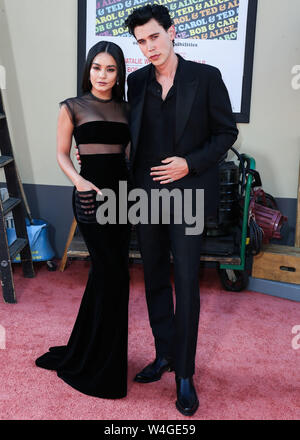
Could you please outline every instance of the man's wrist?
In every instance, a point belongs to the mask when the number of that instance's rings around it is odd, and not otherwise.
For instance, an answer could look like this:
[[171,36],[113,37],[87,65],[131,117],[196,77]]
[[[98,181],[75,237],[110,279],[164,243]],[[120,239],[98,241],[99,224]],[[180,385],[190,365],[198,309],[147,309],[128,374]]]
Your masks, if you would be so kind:
[[189,175],[191,172],[192,167],[191,164],[190,158],[186,157],[184,157],[185,160],[187,164],[188,170]]

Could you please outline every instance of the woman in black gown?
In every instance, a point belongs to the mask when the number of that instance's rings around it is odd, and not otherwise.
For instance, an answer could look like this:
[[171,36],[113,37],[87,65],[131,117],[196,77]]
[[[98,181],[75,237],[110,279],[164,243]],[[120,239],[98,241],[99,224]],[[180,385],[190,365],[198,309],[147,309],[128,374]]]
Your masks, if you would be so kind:
[[[118,207],[119,181],[127,182],[128,176],[125,153],[125,148],[129,141],[128,112],[127,104],[124,100],[125,76],[125,63],[122,50],[112,42],[99,42],[89,50],[83,80],[83,96],[69,99],[62,102],[58,121],[57,142],[57,157],[59,165],[74,184],[72,204],[77,224],[89,251],[91,264],[88,280],[74,327],[66,346],[50,347],[49,351],[36,360],[36,365],[43,368],[56,371],[58,376],[74,388],[86,394],[103,398],[121,398],[127,395],[127,356],[129,283],[128,256],[130,224],[118,224],[118,214],[116,224],[101,224],[97,222],[96,210],[100,203],[96,199],[97,193],[101,193],[101,188],[110,188],[115,192]],[[71,143],[73,134],[79,150],[81,165],[80,175],[76,171],[70,158]]]

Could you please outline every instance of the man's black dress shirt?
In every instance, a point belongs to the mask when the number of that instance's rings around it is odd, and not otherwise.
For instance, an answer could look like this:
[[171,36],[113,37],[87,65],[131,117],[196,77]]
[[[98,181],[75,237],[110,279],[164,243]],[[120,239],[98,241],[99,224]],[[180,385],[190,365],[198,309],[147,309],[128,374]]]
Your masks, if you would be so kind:
[[176,86],[179,79],[180,69],[180,58],[178,58],[178,64],[173,84],[164,100],[162,98],[162,86],[157,82],[155,74],[155,69],[152,64],[148,81],[142,118],[140,135],[136,157],[135,168],[147,170],[152,166],[157,166],[162,165],[161,160],[174,155],[175,127],[176,105]]

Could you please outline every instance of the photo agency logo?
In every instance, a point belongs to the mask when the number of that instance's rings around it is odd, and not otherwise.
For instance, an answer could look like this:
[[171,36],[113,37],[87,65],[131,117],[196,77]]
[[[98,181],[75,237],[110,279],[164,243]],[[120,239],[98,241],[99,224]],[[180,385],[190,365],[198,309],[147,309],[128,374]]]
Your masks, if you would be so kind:
[[4,66],[0,65],[0,88],[1,90],[5,90],[6,88],[6,71]]
[[101,189],[101,194],[97,193],[96,200],[102,202],[96,212],[96,218],[98,223],[102,225],[107,224],[125,224],[128,222],[133,225],[142,224],[181,224],[188,225],[185,229],[185,235],[198,235],[202,233],[204,228],[204,189],[181,189],[175,188],[170,190],[166,188],[160,189],[151,189],[150,193],[141,188],[135,188],[128,192],[126,181],[119,181],[119,188],[118,203],[116,193],[111,189],[107,188]]
[[6,332],[5,328],[1,325],[0,326],[0,349],[4,350],[6,347]]
[[296,350],[300,348],[300,325],[294,325],[292,329],[292,334],[293,334],[297,335],[293,337],[292,342],[292,347],[295,351]]
[[291,82],[292,88],[295,90],[299,90],[300,88],[300,65],[296,65],[292,67],[291,73],[293,76]]

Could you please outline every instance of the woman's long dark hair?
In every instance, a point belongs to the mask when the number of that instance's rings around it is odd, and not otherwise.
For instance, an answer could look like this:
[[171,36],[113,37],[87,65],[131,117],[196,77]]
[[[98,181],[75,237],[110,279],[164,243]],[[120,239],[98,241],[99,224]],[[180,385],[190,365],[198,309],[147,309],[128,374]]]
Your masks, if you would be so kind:
[[99,53],[105,52],[111,55],[114,59],[117,65],[117,82],[114,86],[112,90],[112,96],[115,100],[120,101],[125,100],[125,83],[126,71],[124,55],[122,49],[116,44],[111,42],[105,41],[101,41],[96,44],[92,46],[88,53],[85,65],[83,76],[82,85],[82,89],[83,93],[90,92],[92,85],[89,79],[91,66],[94,59]]

